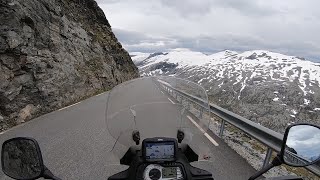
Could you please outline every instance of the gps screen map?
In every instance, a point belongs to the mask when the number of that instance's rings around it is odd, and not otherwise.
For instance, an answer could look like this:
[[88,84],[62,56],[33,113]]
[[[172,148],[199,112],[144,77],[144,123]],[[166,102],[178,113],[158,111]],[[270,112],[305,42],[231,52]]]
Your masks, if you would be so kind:
[[153,142],[151,143],[147,143],[146,146],[146,159],[150,160],[154,160],[161,159],[161,160],[170,159],[174,158],[175,150],[174,146],[174,142],[164,142],[158,143],[160,142],[155,143]]

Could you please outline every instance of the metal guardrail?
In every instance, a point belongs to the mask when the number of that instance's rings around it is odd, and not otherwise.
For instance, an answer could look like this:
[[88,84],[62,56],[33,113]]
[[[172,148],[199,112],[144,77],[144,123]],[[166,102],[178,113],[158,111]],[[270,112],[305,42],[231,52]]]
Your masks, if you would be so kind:
[[285,158],[286,156],[287,161],[290,161],[291,163],[305,165],[303,164],[308,164],[312,162],[312,161],[309,160],[302,157],[297,154],[291,152],[287,150],[285,151],[286,155]]
[[[268,147],[265,159],[264,160],[263,167],[270,163],[271,156],[273,151],[280,152],[282,145],[283,135],[279,133],[251,121],[232,112],[213,104],[210,104],[208,108],[210,108],[210,112],[222,119],[219,136],[222,138],[225,125],[226,122],[236,127],[248,135],[257,140],[263,144]],[[207,108],[208,103],[199,98],[179,90],[169,85],[159,81],[167,92],[177,99],[180,97],[192,102],[200,106],[200,107]],[[311,165],[304,168],[320,177],[320,167],[315,165]],[[204,110],[200,110],[201,116],[203,111]]]

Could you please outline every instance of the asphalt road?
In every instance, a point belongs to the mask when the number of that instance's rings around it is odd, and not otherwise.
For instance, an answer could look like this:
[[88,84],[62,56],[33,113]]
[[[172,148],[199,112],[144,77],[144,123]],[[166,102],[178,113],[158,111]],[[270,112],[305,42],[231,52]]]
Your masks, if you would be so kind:
[[[45,115],[0,134],[0,143],[12,137],[22,136],[33,137],[39,142],[42,151],[45,164],[55,175],[63,179],[107,179],[107,177],[126,168],[123,166],[119,166],[116,156],[110,150],[114,144],[114,139],[109,134],[105,118],[105,112],[108,92],[100,95],[90,98],[72,106]],[[196,138],[199,144],[206,144],[209,148],[211,157],[210,162],[199,162],[193,164],[197,166],[203,168],[212,172],[215,179],[237,180],[248,179],[255,171],[247,162],[218,137],[210,133],[210,138],[204,136]],[[155,99],[168,102],[162,107],[169,111],[162,117],[163,122],[157,125],[165,124],[167,117],[173,116],[178,112],[174,107],[175,100],[169,97],[166,93],[161,91],[153,82],[151,81],[134,85],[127,90],[127,95],[120,93],[114,107],[123,106],[129,101],[137,101],[138,98],[140,102],[151,101]],[[150,107],[143,112],[145,118],[153,118],[160,115]],[[134,93],[138,90],[144,92],[142,96],[138,97]],[[0,173],[0,179],[10,179],[1,172]],[[196,129],[200,131],[193,123],[190,119],[187,122]],[[190,114],[188,118],[190,118],[195,122],[198,120]],[[141,125],[146,129],[147,125]],[[136,111],[143,111],[138,109]]]

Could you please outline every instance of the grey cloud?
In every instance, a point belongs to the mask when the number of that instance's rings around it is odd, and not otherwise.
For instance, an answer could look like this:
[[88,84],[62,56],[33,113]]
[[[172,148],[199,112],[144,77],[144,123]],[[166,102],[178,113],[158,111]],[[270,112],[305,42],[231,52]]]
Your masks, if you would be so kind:
[[184,1],[176,0],[161,0],[161,3],[165,6],[171,8],[173,8],[178,11],[181,15],[185,16],[189,16],[191,14],[204,14],[210,12],[212,7],[212,0],[201,0],[197,1],[191,0],[182,0]]
[[259,3],[262,1],[254,0],[241,0],[243,1],[235,0],[214,0],[215,4],[218,4],[223,7],[227,8],[231,8],[240,12],[243,14],[248,15],[258,15],[262,16],[269,15],[273,15],[280,12],[270,7],[265,6]]
[[128,31],[120,29],[114,28],[113,31],[116,35],[119,40],[127,50],[132,52],[136,51],[143,52],[149,52],[166,51],[172,48],[175,48],[180,46],[175,44],[175,39],[166,38],[150,36],[145,34],[132,31]]
[[201,15],[209,13],[209,12],[218,8],[223,8],[227,10],[232,9],[241,13],[245,15],[259,15],[257,16],[273,15],[280,12],[280,11],[260,3],[258,3],[262,1],[252,0],[206,0],[162,0],[158,1],[152,0],[138,0],[140,1],[132,0],[121,0],[123,1],[115,0],[97,0],[98,4],[102,4],[121,3],[134,4],[138,6],[142,4],[153,4],[155,8],[157,3],[160,2],[162,6],[173,9],[177,12],[183,17],[189,17],[195,15]]
[[319,156],[320,148],[320,139],[319,141],[320,134],[320,130],[317,128],[312,126],[308,126],[304,125],[305,126],[295,126],[290,129],[288,136],[287,142],[286,144],[290,147],[295,149],[298,153],[299,154],[304,156],[305,157]]
[[196,1],[192,0],[161,0],[162,4],[165,6],[173,8],[179,12],[183,16],[187,17],[193,14],[205,14],[213,10],[213,11],[218,8],[223,8],[227,10],[232,9],[244,15],[249,15],[262,16],[273,15],[282,11],[280,11],[270,7],[264,6],[263,4],[259,3],[261,1],[253,0],[240,0],[242,1],[236,0],[200,0]]
[[113,31],[120,40],[122,42],[128,44],[133,44],[140,43],[147,40],[151,41],[154,40],[150,37],[141,33],[136,32],[132,31],[128,31],[120,29],[114,28],[113,27]]
[[311,60],[316,60],[320,61],[320,36],[317,36],[320,26],[319,20],[320,14],[317,8],[320,3],[318,0],[309,0],[305,1],[293,0],[272,0],[268,1],[260,0],[176,0],[98,0],[99,4],[107,14],[107,17],[113,28],[117,36],[127,50],[132,51],[141,51],[145,52],[164,51],[174,48],[188,48],[197,51],[211,53],[226,49],[234,50],[239,52],[247,50],[264,49],[289,55],[304,57]]
[[234,34],[226,34],[223,36],[201,36],[191,37],[171,36],[167,38],[161,37],[155,37],[136,32],[122,30],[120,29],[113,29],[116,35],[127,50],[133,52],[138,51],[142,52],[146,52],[167,51],[174,48],[187,48],[196,51],[207,53],[213,53],[227,49],[236,51],[240,52],[250,50],[260,49],[264,49],[289,55],[299,56],[304,57],[308,59],[313,60],[320,56],[320,48],[313,45],[314,44],[302,43],[298,44],[289,41],[283,42],[278,41],[278,42],[267,41],[263,39],[257,37],[251,36],[246,36]]
[[107,4],[121,2],[118,0],[94,0],[99,4]]

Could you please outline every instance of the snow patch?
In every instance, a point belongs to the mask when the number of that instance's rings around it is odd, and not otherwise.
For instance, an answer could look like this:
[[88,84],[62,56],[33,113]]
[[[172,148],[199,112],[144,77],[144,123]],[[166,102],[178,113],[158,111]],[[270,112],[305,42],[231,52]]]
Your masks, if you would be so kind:
[[221,88],[221,86],[225,83],[223,81],[217,86],[220,88]]
[[205,79],[205,78],[201,79],[197,82],[200,83]]
[[244,90],[246,86],[246,82],[248,78],[247,76],[243,82],[242,81],[242,86],[239,93],[238,100],[240,100],[240,97],[243,90]]
[[293,109],[293,110],[290,111],[295,115],[298,113],[297,111]]
[[279,98],[277,97],[272,100],[274,101],[279,101]]
[[293,124],[296,123],[292,121],[286,124],[288,125],[288,126]]
[[304,99],[304,103],[305,105],[309,105],[310,104],[310,100],[306,99]]

